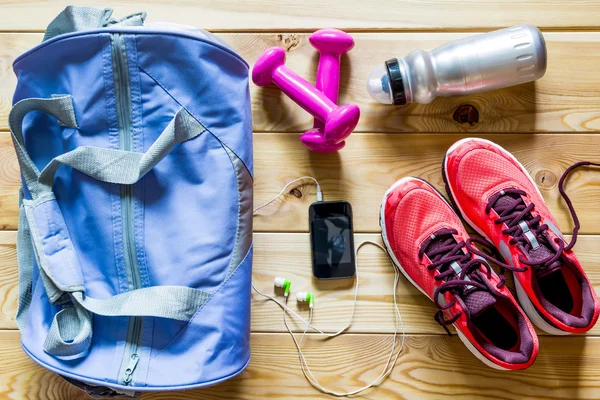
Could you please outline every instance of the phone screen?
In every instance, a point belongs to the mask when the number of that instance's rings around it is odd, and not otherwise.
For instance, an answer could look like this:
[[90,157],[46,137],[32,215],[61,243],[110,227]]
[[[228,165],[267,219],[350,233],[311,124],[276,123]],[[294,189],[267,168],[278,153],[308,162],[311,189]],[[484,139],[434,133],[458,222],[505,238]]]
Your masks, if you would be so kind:
[[309,212],[311,241],[313,265],[313,275],[319,279],[335,279],[352,277],[355,273],[355,258],[351,207],[349,203],[344,201],[322,202],[312,204]]

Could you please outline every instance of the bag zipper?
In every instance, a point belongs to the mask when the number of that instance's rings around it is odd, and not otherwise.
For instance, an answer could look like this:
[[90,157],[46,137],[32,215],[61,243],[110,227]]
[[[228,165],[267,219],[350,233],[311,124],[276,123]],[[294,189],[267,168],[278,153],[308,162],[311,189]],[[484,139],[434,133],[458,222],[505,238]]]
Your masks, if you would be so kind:
[[[130,79],[125,41],[123,34],[113,33],[111,37],[111,49],[113,69],[113,75],[115,83],[115,97],[117,108],[117,118],[119,130],[119,149],[127,151],[133,151],[133,138],[131,130],[132,124],[132,113],[130,83]],[[124,262],[126,267],[128,283],[128,290],[134,290],[142,287],[136,250],[134,224],[134,206],[133,185],[120,185],[120,194],[122,217]],[[143,317],[130,317],[126,341],[126,346],[120,370],[123,371],[120,375],[123,384],[129,385],[132,380],[133,374],[139,361],[138,349],[141,341],[143,321]]]

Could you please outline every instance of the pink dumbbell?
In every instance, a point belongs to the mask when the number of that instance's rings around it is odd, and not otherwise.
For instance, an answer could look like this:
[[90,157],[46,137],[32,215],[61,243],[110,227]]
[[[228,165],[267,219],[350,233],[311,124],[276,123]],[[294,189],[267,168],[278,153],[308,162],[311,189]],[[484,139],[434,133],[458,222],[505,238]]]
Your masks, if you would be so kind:
[[[320,56],[316,79],[316,89],[322,92],[334,103],[338,102],[340,75],[340,61],[341,55],[351,50],[354,46],[354,40],[348,33],[335,29],[322,29],[312,34],[309,39],[310,43],[320,52]],[[305,133],[301,137],[301,141],[310,149],[317,152],[331,152],[340,150],[346,145],[343,140],[336,143],[330,143],[323,136],[323,123],[319,120],[315,118],[313,128]]]
[[301,140],[304,145],[309,149],[315,152],[319,152],[323,153],[330,152],[335,152],[341,150],[346,145],[346,141],[342,140],[338,142],[328,142],[322,132],[318,129],[311,129],[301,135]]
[[274,83],[288,96],[316,118],[324,122],[323,134],[328,142],[339,142],[349,135],[356,126],[360,116],[359,107],[353,104],[338,106],[307,81],[285,66],[285,50],[280,47],[273,47],[264,52],[257,61],[252,72],[252,81],[259,86],[264,86]]

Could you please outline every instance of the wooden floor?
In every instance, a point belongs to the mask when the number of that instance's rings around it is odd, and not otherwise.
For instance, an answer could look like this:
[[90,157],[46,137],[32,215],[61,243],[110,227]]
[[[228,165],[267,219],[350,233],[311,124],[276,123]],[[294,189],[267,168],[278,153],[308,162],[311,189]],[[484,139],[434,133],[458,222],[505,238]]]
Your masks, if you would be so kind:
[[[378,212],[383,193],[396,180],[407,175],[421,176],[442,189],[441,162],[447,148],[461,137],[478,136],[493,140],[511,151],[532,174],[565,234],[573,229],[566,206],[561,202],[556,183],[565,167],[578,160],[600,160],[600,2],[577,0],[450,0],[302,0],[216,1],[212,0],[142,1],[113,0],[116,17],[142,10],[148,11],[148,21],[170,21],[211,29],[228,42],[252,65],[263,50],[276,44],[288,49],[288,66],[313,82],[319,56],[306,40],[311,31],[327,26],[353,31],[357,46],[342,60],[341,103],[358,103],[363,118],[342,153],[323,155],[307,152],[298,140],[299,134],[312,126],[312,118],[276,89],[251,87],[255,137],[255,204],[263,204],[294,178],[309,174],[319,179],[327,200],[345,199],[353,204],[357,245],[364,240],[379,240]],[[440,399],[444,398],[545,399],[600,398],[600,326],[583,336],[553,337],[541,334],[539,358],[530,369],[519,372],[498,372],[482,365],[455,336],[448,337],[432,318],[436,308],[402,277],[397,293],[407,335],[406,345],[389,380],[360,396],[371,399]],[[439,99],[429,104],[395,108],[374,103],[366,92],[366,78],[372,66],[420,47],[428,51],[451,39],[520,23],[534,23],[544,31],[548,48],[548,69],[545,77],[534,83],[470,97]],[[45,25],[70,1],[4,0],[0,2],[0,226],[0,348],[0,399],[83,399],[87,397],[54,374],[37,366],[22,352],[14,319],[17,303],[17,270],[15,249],[19,171],[6,125],[15,81],[10,65],[16,56],[40,42]],[[316,191],[312,184],[301,184],[255,217],[254,283],[262,290],[272,292],[273,277],[281,275],[293,281],[294,290],[316,292],[315,324],[332,332],[346,323],[352,300],[352,287],[337,282],[319,283],[311,278],[307,211]],[[337,390],[353,390],[375,379],[388,353],[393,331],[392,291],[393,271],[383,252],[369,246],[360,252],[360,294],[355,322],[347,335],[327,342],[312,338],[307,345],[307,357],[318,379]],[[293,343],[285,332],[279,308],[254,296],[252,314],[252,363],[239,377],[207,389],[177,393],[144,395],[143,399],[319,399],[328,397],[314,390],[303,378]],[[600,173],[574,172],[567,187],[583,224],[576,251],[596,288],[600,288]],[[479,118],[468,123],[454,120],[454,111],[464,106],[476,108]],[[105,7],[109,2],[86,0],[85,4]]]

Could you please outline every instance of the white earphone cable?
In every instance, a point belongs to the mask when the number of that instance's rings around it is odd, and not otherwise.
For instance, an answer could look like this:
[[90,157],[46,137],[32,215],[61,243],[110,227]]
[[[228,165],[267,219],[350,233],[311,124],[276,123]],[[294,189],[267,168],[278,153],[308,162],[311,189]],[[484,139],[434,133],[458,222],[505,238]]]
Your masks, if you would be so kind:
[[[287,306],[283,309],[285,326],[293,340],[298,352],[302,371],[306,378],[313,387],[325,393],[338,397],[354,395],[380,384],[392,371],[401,353],[405,343],[405,338],[404,327],[401,314],[397,304],[397,297],[396,293],[400,275],[398,270],[394,265],[394,271],[395,275],[393,287],[394,308],[395,312],[395,327],[391,349],[389,355],[382,371],[376,379],[369,384],[350,392],[340,392],[329,389],[320,384],[310,369],[308,362],[301,348],[303,340],[307,332],[313,317],[313,308],[310,309],[309,319],[299,342],[295,337],[288,324],[286,319],[286,315],[289,309]],[[364,241],[358,247],[356,251],[357,255],[360,248],[366,244],[371,244],[378,247],[388,254],[384,247],[375,242],[369,241]],[[398,328],[399,324],[402,328],[400,343],[396,352],[396,347]],[[358,260],[356,268],[358,272]]]
[[317,201],[322,201],[322,193],[320,185],[317,180],[313,177],[309,176],[303,176],[293,180],[287,183],[281,190],[277,195],[267,202],[258,207],[253,210],[253,214],[254,214],[261,209],[269,205],[275,201],[286,191],[288,187],[295,183],[299,181],[308,179],[314,181],[316,185],[316,195]]
[[[252,287],[256,293],[274,302],[278,305],[285,311],[289,313],[305,324],[311,329],[327,337],[335,337],[347,330],[350,326],[354,317],[358,293],[358,267],[356,271],[354,296],[353,301],[353,305],[351,310],[350,317],[347,324],[335,333],[329,333],[325,332],[309,323],[297,313],[286,305],[275,298],[258,290],[252,282]],[[266,203],[254,209],[253,214],[277,200],[287,189],[292,184],[299,181],[309,179],[316,183],[317,191],[317,201],[322,201],[322,191],[319,182],[314,177],[308,176],[303,176],[287,183],[277,195]]]
[[[356,265],[354,298],[350,317],[347,324],[337,332],[333,333],[327,333],[312,325],[313,313],[313,307],[310,308],[308,322],[293,310],[287,306],[287,295],[283,303],[274,297],[259,291],[252,282],[252,287],[256,293],[276,303],[283,311],[283,318],[285,327],[291,336],[297,349],[301,367],[303,374],[312,386],[325,393],[336,396],[347,396],[357,394],[379,384],[391,373],[404,346],[405,340],[404,327],[401,314],[397,304],[397,297],[396,293],[400,274],[396,266],[392,263],[395,275],[393,287],[393,301],[395,313],[395,327],[391,349],[385,365],[379,376],[371,383],[359,389],[349,392],[339,392],[325,388],[318,381],[310,369],[305,356],[301,348],[304,338],[309,329],[318,332],[318,336],[335,337],[346,331],[351,326],[355,313],[358,294],[359,273],[358,252],[365,244],[371,244],[377,246],[387,254],[386,249],[378,243],[371,241],[364,241],[356,248],[355,253]],[[280,193],[268,202],[256,208],[254,213],[277,200],[287,189],[290,185],[301,180],[310,179],[316,183],[317,187],[317,201],[322,201],[322,194],[320,186],[318,182],[315,178],[308,176],[304,176],[290,182],[284,186]],[[300,341],[297,340],[287,321],[287,313],[303,322],[306,326],[301,336]],[[399,324],[401,327],[401,340],[398,350],[395,352]]]

